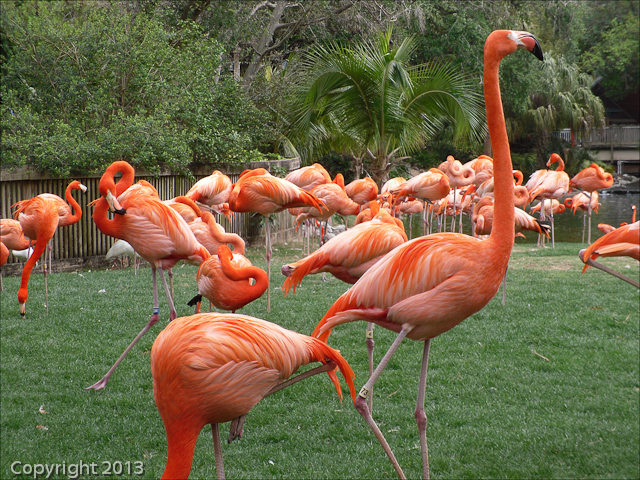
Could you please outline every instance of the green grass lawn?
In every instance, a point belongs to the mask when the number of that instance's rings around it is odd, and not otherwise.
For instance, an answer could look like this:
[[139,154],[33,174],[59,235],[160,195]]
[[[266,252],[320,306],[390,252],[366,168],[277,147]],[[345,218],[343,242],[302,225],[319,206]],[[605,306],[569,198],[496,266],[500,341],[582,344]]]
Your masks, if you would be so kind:
[[[557,244],[555,250],[516,244],[508,270],[506,306],[501,306],[501,292],[481,311],[432,342],[426,398],[431,478],[592,478],[635,479],[640,477],[639,290],[592,267],[582,276],[577,244]],[[166,300],[160,291],[161,321],[137,344],[113,375],[105,391],[87,391],[83,388],[99,380],[147,321],[152,311],[150,268],[142,268],[136,277],[131,269],[61,273],[48,276],[50,313],[46,315],[42,274],[32,275],[26,319],[19,316],[17,298],[19,277],[5,278],[1,299],[1,401],[0,478],[15,478],[11,465],[59,464],[59,473],[48,478],[73,478],[75,465],[96,463],[97,478],[159,478],[164,468],[167,452],[164,428],[154,403],[149,359],[152,342],[169,320]],[[227,478],[396,478],[395,472],[370,430],[346,397],[341,405],[328,377],[324,373],[270,396],[255,407],[246,421],[243,439],[223,447]],[[414,416],[422,343],[405,340],[375,387],[373,413],[409,479],[422,477],[418,434]],[[295,293],[283,298],[280,265],[301,258],[300,247],[278,245],[272,263],[272,312],[266,314],[266,295],[241,311],[308,335],[332,303],[348,286],[332,277],[324,283],[318,275],[305,278]],[[367,381],[365,323],[359,322],[336,327],[329,343],[341,351],[356,373],[357,390]],[[191,479],[216,478],[210,428],[204,428],[196,448]],[[193,313],[187,302],[196,292],[195,266],[175,267],[175,299],[179,316]],[[634,259],[602,259],[603,263],[638,279],[638,263]],[[378,327],[375,331],[377,361],[394,339],[395,334]],[[247,256],[264,269],[264,249],[249,249]],[[111,464],[120,475],[99,475]],[[144,473],[136,477],[137,462],[142,462]],[[21,478],[34,478],[26,467]],[[226,438],[229,424],[224,424],[221,435]]]

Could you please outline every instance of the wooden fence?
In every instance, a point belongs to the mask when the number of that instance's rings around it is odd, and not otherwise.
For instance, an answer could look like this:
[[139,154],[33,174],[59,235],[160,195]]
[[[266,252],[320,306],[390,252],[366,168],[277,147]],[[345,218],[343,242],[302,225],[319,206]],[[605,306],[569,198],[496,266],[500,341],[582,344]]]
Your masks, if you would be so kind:
[[[1,169],[0,196],[1,200],[0,218],[12,218],[12,205],[21,200],[31,198],[41,193],[52,193],[63,198],[68,184],[73,180],[78,180],[88,188],[86,193],[76,190],[72,192],[82,209],[83,213],[81,220],[76,224],[58,229],[52,241],[54,270],[65,269],[64,264],[80,267],[87,264],[95,264],[96,257],[103,257],[116,240],[99,231],[92,219],[92,207],[86,206],[92,201],[98,198],[98,187],[100,175],[79,176],[68,179],[53,178],[24,170],[10,170]],[[212,171],[195,174],[195,181],[185,176],[166,174],[156,176],[137,172],[135,181],[145,180],[151,183],[158,191],[161,199],[169,199],[186,193],[196,181],[209,175]],[[259,215],[248,213],[235,213],[231,221],[216,215],[218,221],[227,231],[238,234],[249,244],[257,244],[264,241],[264,229],[258,226]],[[274,243],[287,241],[296,236],[293,216],[285,211],[275,215]],[[10,274],[15,272],[10,267],[19,261],[11,254],[5,271]],[[298,161],[285,161],[284,166],[290,169],[298,168],[300,164]],[[239,173],[229,173],[229,177],[233,183],[238,179]],[[249,168],[256,168],[264,165],[253,165]]]

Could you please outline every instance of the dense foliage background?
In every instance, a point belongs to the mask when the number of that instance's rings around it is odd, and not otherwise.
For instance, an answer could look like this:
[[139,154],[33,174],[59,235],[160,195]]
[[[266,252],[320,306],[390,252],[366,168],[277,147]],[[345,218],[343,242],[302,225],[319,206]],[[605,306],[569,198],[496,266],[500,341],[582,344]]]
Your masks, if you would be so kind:
[[[427,0],[385,1],[326,0],[313,2],[198,0],[60,1],[17,0],[2,2],[0,39],[2,166],[31,166],[60,177],[79,172],[98,172],[117,157],[156,173],[164,169],[187,173],[197,165],[242,164],[270,153],[284,155],[302,153],[304,162],[316,161],[320,155],[349,162],[356,152],[339,149],[340,142],[333,143],[333,151],[315,151],[316,158],[308,158],[290,129],[296,99],[293,88],[304,75],[304,55],[315,46],[329,42],[351,46],[375,39],[393,24],[392,42],[399,43],[413,35],[417,44],[410,61],[414,66],[435,60],[447,62],[481,94],[482,46],[487,34],[496,28],[525,29],[536,34],[553,67],[533,68],[525,56],[515,56],[502,66],[503,99],[515,149],[514,160],[523,159],[525,172],[556,147],[547,133],[558,128],[584,129],[601,123],[603,111],[588,93],[595,78],[610,98],[622,98],[638,89],[638,1],[561,0],[544,2]],[[479,141],[453,142],[453,128],[446,127],[407,159],[423,168],[441,162],[447,153],[466,160],[483,152]],[[555,103],[570,99],[569,113]],[[571,81],[555,82],[562,75],[573,75]]]

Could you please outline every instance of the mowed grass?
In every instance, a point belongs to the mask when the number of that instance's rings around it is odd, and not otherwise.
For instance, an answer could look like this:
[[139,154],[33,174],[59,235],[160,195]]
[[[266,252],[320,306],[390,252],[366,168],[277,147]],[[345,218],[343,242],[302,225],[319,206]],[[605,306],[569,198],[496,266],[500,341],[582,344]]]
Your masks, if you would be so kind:
[[[582,276],[577,244],[557,244],[555,250],[516,244],[508,272],[506,306],[501,306],[501,290],[486,308],[432,342],[426,396],[429,454],[432,478],[597,478],[640,478],[639,292],[634,287],[593,268]],[[20,277],[5,278],[1,299],[1,478],[13,478],[18,464],[76,465],[96,463],[96,474],[82,478],[159,478],[165,466],[167,449],[164,427],[154,404],[149,357],[153,341],[169,320],[166,300],[160,291],[161,320],[130,352],[102,392],[83,389],[100,379],[146,322],[151,314],[151,269],[143,267],[135,277],[131,270],[85,271],[48,276],[50,313],[45,312],[42,274],[32,275],[26,319],[18,315],[17,292]],[[262,401],[249,413],[242,440],[223,445],[226,474],[229,479],[276,478],[393,478],[397,477],[381,447],[353,406],[346,390],[342,405],[325,373],[290,387]],[[419,441],[414,416],[422,343],[405,340],[381,377],[374,392],[374,415],[409,479],[422,477]],[[320,275],[305,278],[296,293],[283,297],[280,267],[303,256],[299,246],[277,245],[272,266],[272,311],[266,314],[266,295],[240,311],[308,335],[347,285],[334,278],[322,283]],[[328,343],[340,350],[355,370],[357,390],[368,378],[363,322],[336,327]],[[211,429],[204,428],[197,443],[191,479],[216,478]],[[186,303],[196,292],[194,266],[179,266],[174,269],[176,303],[179,316],[193,313]],[[601,262],[638,279],[638,261],[612,258]],[[375,332],[377,362],[395,338],[395,334],[378,327]],[[246,256],[264,269],[264,249],[254,248]],[[109,464],[118,468],[121,461],[123,475],[100,475]],[[71,478],[60,470],[49,478]],[[142,461],[144,473],[136,477],[137,463]],[[224,424],[221,435],[226,438],[229,424]]]

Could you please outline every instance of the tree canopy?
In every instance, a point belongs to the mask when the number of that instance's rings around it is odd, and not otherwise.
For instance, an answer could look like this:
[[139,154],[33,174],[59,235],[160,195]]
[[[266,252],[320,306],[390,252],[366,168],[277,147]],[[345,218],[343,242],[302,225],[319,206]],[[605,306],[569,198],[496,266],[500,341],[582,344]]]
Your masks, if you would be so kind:
[[[638,0],[551,0],[543,3],[494,0],[382,0],[254,1],[202,0],[155,0],[48,2],[33,0],[6,0],[0,10],[0,66],[2,73],[0,127],[2,136],[1,161],[3,166],[29,165],[54,175],[67,176],[74,172],[98,172],[117,157],[156,173],[165,168],[184,173],[198,165],[243,164],[268,152],[285,154],[310,147],[309,137],[291,138],[291,102],[301,65],[308,51],[333,45],[368,45],[385,32],[387,25],[394,25],[389,44],[392,49],[413,38],[410,56],[402,61],[409,75],[417,75],[417,65],[450,65],[448,70],[469,85],[469,92],[480,91],[482,68],[482,46],[488,33],[495,28],[524,28],[535,33],[547,52],[580,74],[586,89],[595,78],[613,99],[638,92]],[[511,125],[531,124],[532,99],[529,95],[541,81],[519,58],[501,68],[505,113]],[[439,144],[455,151],[456,121],[451,119],[422,126],[428,134],[395,134],[384,152],[418,156]],[[332,146],[336,153],[363,154],[343,139]],[[323,129],[335,128],[338,117],[323,116]],[[556,128],[565,126],[560,116]],[[482,148],[467,145],[466,150]]]

